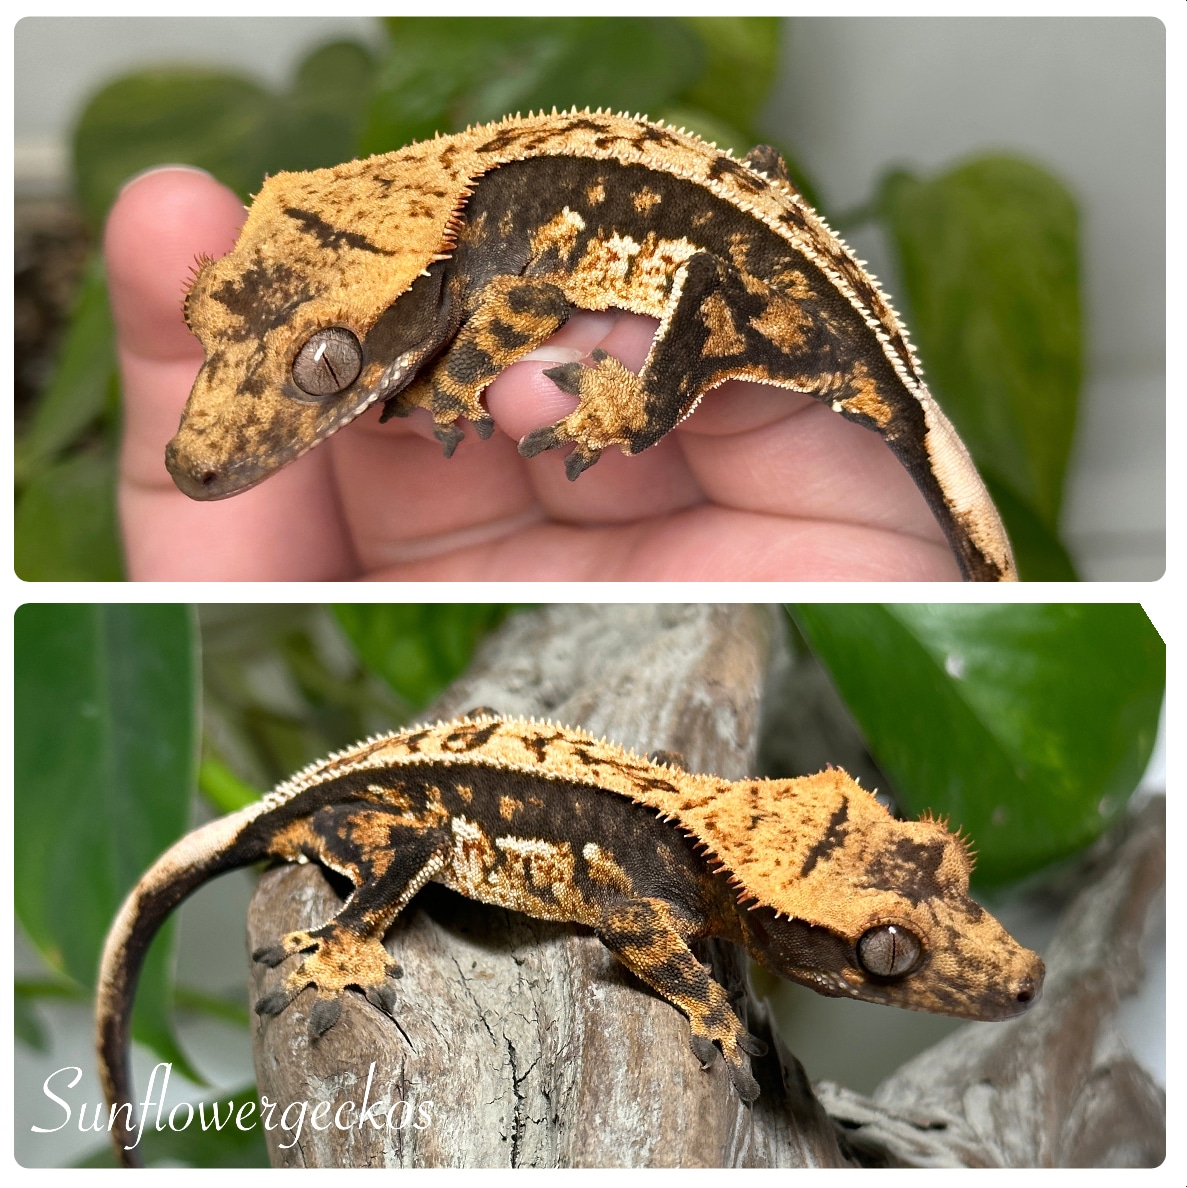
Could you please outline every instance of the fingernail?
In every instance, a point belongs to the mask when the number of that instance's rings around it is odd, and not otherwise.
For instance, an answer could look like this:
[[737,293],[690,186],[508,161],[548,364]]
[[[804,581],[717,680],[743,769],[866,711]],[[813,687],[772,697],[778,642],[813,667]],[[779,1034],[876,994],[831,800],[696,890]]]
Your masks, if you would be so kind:
[[213,179],[213,175],[208,171],[192,165],[181,163],[166,163],[149,167],[133,175],[124,181],[119,190],[119,195],[121,195],[132,186],[147,177],[166,171],[183,171],[197,174]]
[[559,347],[544,345],[521,357],[517,362],[532,361],[543,361],[553,363],[563,363],[576,362],[582,360],[587,352],[573,348]]

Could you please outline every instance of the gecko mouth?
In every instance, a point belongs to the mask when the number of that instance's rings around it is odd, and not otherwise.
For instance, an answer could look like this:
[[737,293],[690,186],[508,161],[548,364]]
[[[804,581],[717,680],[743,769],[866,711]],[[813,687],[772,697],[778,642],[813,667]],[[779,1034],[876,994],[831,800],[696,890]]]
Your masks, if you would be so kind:
[[274,432],[266,448],[252,454],[225,461],[216,459],[203,436],[192,431],[189,416],[184,417],[182,426],[165,448],[165,464],[177,487],[190,498],[199,501],[216,501],[244,492],[303,455],[358,417],[383,396],[382,386],[356,394],[354,399],[346,403],[311,434],[294,432],[287,435],[289,444],[277,445],[272,443],[282,434]]
[[[205,433],[194,429],[195,420],[188,404],[178,432],[167,444],[164,463],[179,490],[196,501],[216,501],[247,491],[333,435],[378,402],[389,400],[414,379],[425,353],[408,352],[396,359],[368,386],[358,383],[336,400],[334,410],[322,408],[323,420],[294,427],[293,418],[316,414],[317,404],[297,394],[294,386],[287,384],[272,426],[250,454],[228,450],[229,460],[217,460]],[[200,373],[193,392],[197,393],[202,377]]]

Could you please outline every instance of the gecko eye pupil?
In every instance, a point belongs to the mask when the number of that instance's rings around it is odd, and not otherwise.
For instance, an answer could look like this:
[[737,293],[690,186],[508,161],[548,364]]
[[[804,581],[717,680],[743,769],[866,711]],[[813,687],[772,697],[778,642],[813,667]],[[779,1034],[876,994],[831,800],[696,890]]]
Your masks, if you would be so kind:
[[357,338],[350,331],[340,327],[331,327],[317,332],[308,339],[297,354],[292,365],[292,377],[295,384],[307,395],[320,398],[334,396],[346,390],[357,378],[362,368],[362,348]]
[[911,972],[917,965],[922,953],[922,944],[915,935],[900,925],[880,925],[869,930],[858,940],[857,953],[860,964],[869,974],[882,978],[900,978]]

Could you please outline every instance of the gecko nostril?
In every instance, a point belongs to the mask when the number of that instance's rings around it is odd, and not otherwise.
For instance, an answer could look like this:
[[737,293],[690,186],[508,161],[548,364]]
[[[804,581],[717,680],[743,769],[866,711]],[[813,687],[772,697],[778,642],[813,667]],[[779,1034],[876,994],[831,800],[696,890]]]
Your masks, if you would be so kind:
[[1029,1003],[1035,998],[1035,987],[1033,979],[1029,976],[1025,976],[1020,982],[1016,996],[1016,1001],[1020,1003]]

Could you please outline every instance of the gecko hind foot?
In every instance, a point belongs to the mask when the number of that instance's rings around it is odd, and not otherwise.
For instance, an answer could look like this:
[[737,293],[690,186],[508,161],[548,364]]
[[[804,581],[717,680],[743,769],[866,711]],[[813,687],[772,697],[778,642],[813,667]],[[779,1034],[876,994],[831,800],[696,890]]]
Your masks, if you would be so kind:
[[375,937],[362,936],[333,922],[318,929],[289,933],[277,944],[258,948],[252,958],[265,966],[274,967],[290,956],[304,954],[301,964],[286,977],[281,987],[262,997],[254,1007],[260,1015],[278,1015],[308,987],[314,987],[317,996],[309,1015],[310,1035],[316,1038],[333,1026],[340,1014],[342,994],[349,988],[360,989],[373,1004],[391,1014],[386,1003],[394,1001],[391,979],[403,976],[403,971]]

